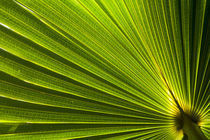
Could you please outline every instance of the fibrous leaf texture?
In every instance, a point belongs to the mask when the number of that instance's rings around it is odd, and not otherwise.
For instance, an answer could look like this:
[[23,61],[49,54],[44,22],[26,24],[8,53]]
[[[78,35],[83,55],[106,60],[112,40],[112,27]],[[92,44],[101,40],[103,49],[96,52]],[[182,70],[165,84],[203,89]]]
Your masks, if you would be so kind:
[[210,69],[209,65],[210,51],[210,35],[209,0],[204,0],[0,0],[0,140],[62,140],[66,139],[91,140],[109,139],[114,140],[141,140],[145,139],[158,140],[179,140],[183,139],[194,140],[201,140],[210,139],[209,106],[209,85]]

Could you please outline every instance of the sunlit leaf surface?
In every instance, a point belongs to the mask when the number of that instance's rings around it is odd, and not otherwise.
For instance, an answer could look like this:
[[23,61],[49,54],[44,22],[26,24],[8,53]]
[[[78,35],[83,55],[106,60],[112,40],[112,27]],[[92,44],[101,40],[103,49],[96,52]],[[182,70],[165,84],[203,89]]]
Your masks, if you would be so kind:
[[119,140],[130,139],[179,140],[183,139],[183,130],[179,118],[181,113],[180,108],[198,125],[206,137],[210,140],[209,102],[210,94],[209,85],[210,69],[209,65],[210,51],[209,4],[208,0],[0,0],[0,140],[58,140],[63,139],[98,140],[102,139]]

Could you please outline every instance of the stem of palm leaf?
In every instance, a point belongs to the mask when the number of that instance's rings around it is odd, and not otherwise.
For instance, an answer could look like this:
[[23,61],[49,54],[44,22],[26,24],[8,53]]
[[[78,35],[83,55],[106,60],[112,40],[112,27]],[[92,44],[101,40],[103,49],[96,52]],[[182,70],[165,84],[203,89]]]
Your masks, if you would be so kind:
[[201,130],[199,126],[198,127],[198,122],[194,121],[192,117],[184,112],[183,110],[176,99],[173,93],[164,76],[162,72],[161,71],[161,75],[167,87],[175,102],[179,110],[180,114],[180,115],[177,116],[179,120],[176,124],[178,129],[182,129],[184,134],[183,139],[184,140],[207,140],[207,138]]
[[191,117],[184,113],[183,115],[182,113],[183,125],[183,129],[182,127],[184,134],[184,139],[186,139],[186,136],[188,140],[207,140],[206,136],[203,133],[197,123],[193,121]]
[[169,91],[171,94],[180,112],[180,121],[176,122],[180,124],[177,124],[177,126],[181,127],[182,131],[183,130],[184,135],[183,140],[207,140],[206,136],[203,133],[198,125],[198,122],[195,122],[192,117],[185,113],[179,104],[175,97],[169,87]]

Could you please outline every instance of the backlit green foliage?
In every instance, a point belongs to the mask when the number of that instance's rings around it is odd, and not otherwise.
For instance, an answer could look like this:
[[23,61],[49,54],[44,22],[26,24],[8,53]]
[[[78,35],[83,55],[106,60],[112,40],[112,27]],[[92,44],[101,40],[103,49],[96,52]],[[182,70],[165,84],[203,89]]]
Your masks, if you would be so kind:
[[116,140],[131,139],[178,140],[183,138],[182,120],[178,106],[199,126],[206,137],[210,139],[209,94],[209,76],[210,72],[209,61],[209,40],[210,35],[208,11],[209,5],[206,0],[0,0],[0,123],[0,140],[30,140],[93,139],[97,140],[104,139]]

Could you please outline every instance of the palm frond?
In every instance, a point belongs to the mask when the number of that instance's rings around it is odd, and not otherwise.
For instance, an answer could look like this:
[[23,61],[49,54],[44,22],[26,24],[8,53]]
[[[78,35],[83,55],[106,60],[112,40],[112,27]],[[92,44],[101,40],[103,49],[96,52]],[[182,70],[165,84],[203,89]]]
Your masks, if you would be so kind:
[[[209,1],[203,0],[94,0],[0,0],[0,7],[0,139],[52,140],[61,139],[108,139],[112,140],[131,139],[182,139],[185,133],[189,139],[197,139],[196,133],[201,139],[210,139],[209,106],[209,45],[210,33],[209,22]],[[196,128],[195,134],[190,125]],[[192,136],[188,134],[193,132]]]

